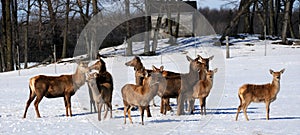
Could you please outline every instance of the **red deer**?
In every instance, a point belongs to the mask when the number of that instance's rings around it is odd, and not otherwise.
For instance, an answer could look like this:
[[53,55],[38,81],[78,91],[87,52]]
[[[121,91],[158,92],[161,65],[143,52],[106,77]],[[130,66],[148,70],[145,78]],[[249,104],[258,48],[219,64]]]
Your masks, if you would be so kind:
[[[180,83],[173,82],[169,81],[167,83],[167,90],[164,86],[164,88],[161,87],[159,90],[158,97],[159,95],[162,99],[161,100],[161,105],[160,110],[161,108],[161,113],[166,114],[166,113],[163,108],[167,108],[167,110],[171,110],[171,108],[169,105],[169,98],[177,98],[179,89],[180,89]],[[129,66],[134,67],[135,73],[136,83],[137,85],[141,85],[141,83],[143,79],[144,78],[140,76],[136,73],[140,70],[145,68],[144,67],[139,57],[135,56],[132,60],[125,63],[126,66]],[[175,78],[179,78],[179,82],[180,82],[180,74],[169,71],[163,71],[163,78],[164,76],[167,80],[170,77],[174,79]],[[151,73],[153,71],[146,68],[147,72]],[[147,109],[147,113],[148,115],[150,112],[150,110]],[[149,113],[148,112],[149,111]]]
[[[197,55],[199,58],[201,63],[203,63],[202,68],[202,69],[206,69],[207,72],[209,69],[209,63],[214,57],[215,56],[211,56],[207,58],[204,58],[199,55]],[[204,74],[205,70],[200,70],[199,72],[199,76],[200,80],[205,80],[206,79],[206,75],[205,72]]]
[[134,106],[138,106],[139,110],[140,110],[141,116],[142,125],[144,125],[144,121],[143,118],[144,114],[144,110],[149,106],[149,103],[157,94],[159,82],[160,84],[163,79],[163,78],[161,74],[163,70],[163,67],[161,67],[159,71],[156,71],[156,69],[153,69],[153,71],[149,77],[147,72],[145,73],[145,77],[143,81],[143,85],[139,85],[129,84],[124,85],[121,90],[124,106],[124,124],[126,124],[126,115],[128,112],[128,116],[131,124],[132,123],[131,112],[131,108]]
[[98,110],[98,120],[101,121],[101,113],[103,104],[106,105],[106,112],[104,116],[104,118],[106,118],[108,111],[109,108],[110,110],[110,116],[112,119],[112,104],[111,106],[112,93],[111,84],[108,83],[100,84],[100,89],[98,89],[96,78],[99,76],[98,73],[91,73],[93,74],[89,74],[87,80],[88,84],[91,89],[93,98],[97,105]]
[[272,83],[265,84],[261,85],[249,84],[245,84],[240,87],[238,92],[238,96],[240,100],[240,104],[238,107],[236,117],[236,121],[238,120],[238,116],[241,109],[243,109],[244,115],[247,121],[249,121],[246,111],[248,106],[251,102],[265,102],[266,106],[266,119],[269,120],[269,114],[270,108],[269,110],[270,103],[276,100],[276,97],[278,93],[280,90],[280,80],[281,74],[286,70],[284,69],[283,69],[277,72],[274,72],[274,71],[270,69],[270,74],[272,74],[273,78]]
[[[111,74],[107,71],[106,66],[106,64],[100,57],[99,60],[94,64],[89,67],[89,70],[97,70],[98,72],[98,73],[95,79],[97,85],[97,89],[99,90],[101,94],[103,99],[104,99],[105,103],[110,110],[111,116],[112,118],[112,107],[111,102],[112,102],[113,84],[113,79]],[[89,85],[89,91],[91,103],[91,108],[94,101],[93,94],[92,90],[93,90]],[[102,93],[103,92],[105,93]],[[91,109],[92,111],[92,108]],[[98,113],[99,115],[99,112]],[[106,115],[105,116],[106,118]]]
[[193,91],[193,87],[199,79],[199,73],[198,73],[200,69],[201,63],[197,60],[199,60],[199,57],[193,59],[188,56],[186,56],[188,61],[190,62],[189,67],[189,73],[183,74],[181,74],[181,84],[180,93],[178,97],[177,111],[177,115],[181,115],[184,114],[184,101],[188,100],[189,102],[189,108],[192,108],[192,100],[191,102]]
[[66,111],[66,116],[72,116],[71,105],[71,98],[80,87],[85,84],[86,77],[85,74],[89,71],[86,63],[80,63],[77,67],[76,72],[72,75],[50,76],[40,75],[30,78],[29,85],[30,92],[28,101],[27,102],[24,115],[23,114],[23,118],[26,118],[26,115],[28,108],[33,100],[34,100],[36,96],[36,99],[34,103],[36,113],[38,118],[40,118],[41,117],[38,109],[38,106],[43,97],[51,98],[62,97],[64,98],[64,100]]
[[[193,88],[193,97],[194,99],[199,98],[200,105],[201,109],[201,115],[206,115],[206,99],[209,94],[211,89],[213,85],[213,79],[214,73],[218,72],[217,71],[217,67],[216,69],[207,71],[205,69],[204,72],[206,72],[206,79],[204,80],[199,80],[195,85]],[[204,109],[204,114],[203,112]]]
[[[204,58],[199,55],[196,56],[199,57],[200,60],[199,61],[201,62],[201,66],[199,67],[201,67],[199,71],[199,80],[205,80],[206,78],[206,73],[209,69],[209,63],[214,57],[215,56],[211,56],[207,58]],[[194,106],[195,100],[193,99],[191,99],[191,105],[189,105],[193,108],[188,108],[188,112],[191,112],[192,115],[194,110]]]

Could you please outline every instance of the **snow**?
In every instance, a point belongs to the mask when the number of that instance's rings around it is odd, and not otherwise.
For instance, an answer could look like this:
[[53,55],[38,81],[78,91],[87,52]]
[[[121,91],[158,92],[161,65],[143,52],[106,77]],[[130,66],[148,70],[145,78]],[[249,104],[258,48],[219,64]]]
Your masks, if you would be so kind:
[[[208,37],[188,38],[183,38],[179,40],[179,46],[170,46],[164,43],[168,40],[159,40],[158,53],[161,55],[149,57],[143,56],[142,61],[146,68],[150,69],[152,65],[159,66],[164,65],[165,69],[182,73],[188,73],[188,62],[185,56],[187,55],[193,58],[198,54],[204,57],[215,56],[211,63],[210,69],[218,68],[219,70],[215,75],[214,86],[207,100],[207,108],[208,114],[202,117],[199,112],[199,101],[196,99],[196,111],[194,115],[190,115],[176,116],[176,99],[171,99],[172,107],[175,112],[167,112],[167,116],[159,113],[159,107],[151,106],[152,118],[144,117],[145,126],[141,125],[141,121],[138,109],[133,111],[132,110],[133,124],[124,124],[123,106],[120,89],[125,83],[134,83],[134,73],[133,68],[126,67],[124,63],[132,59],[132,57],[123,57],[125,44],[114,48],[109,48],[101,50],[101,54],[107,54],[115,56],[104,59],[107,65],[108,71],[112,73],[115,87],[113,94],[113,118],[98,122],[96,113],[90,113],[89,99],[87,85],[82,86],[72,98],[72,105],[73,117],[66,117],[64,104],[62,98],[55,98],[51,99],[43,98],[39,106],[40,111],[42,118],[37,118],[32,103],[27,112],[27,118],[22,118],[27,100],[29,95],[28,83],[30,78],[39,74],[51,75],[72,74],[77,66],[75,63],[62,63],[54,65],[40,66],[35,68],[3,73],[0,73],[0,134],[116,134],[299,134],[300,115],[298,110],[300,110],[300,92],[298,91],[299,85],[300,48],[270,44],[274,41],[263,41],[254,36],[242,40],[238,39],[231,40],[234,45],[230,47],[230,52],[231,58],[225,60],[225,47],[216,47],[212,46],[215,36],[206,36]],[[269,73],[269,69],[277,71],[283,68],[286,69],[281,78],[281,89],[276,100],[271,104],[270,117],[269,121],[265,120],[266,115],[265,104],[261,103],[252,103],[248,109],[248,115],[251,121],[246,121],[242,113],[239,116],[239,120],[235,121],[236,110],[239,104],[239,100],[237,94],[238,89],[242,84],[247,83],[262,84],[271,82],[272,77]],[[134,53],[137,54],[143,52],[143,42],[134,44]],[[155,103],[160,106],[160,99],[156,95]],[[264,56],[265,52],[265,43],[267,46],[267,56]],[[255,45],[253,46],[246,46],[247,42]]]

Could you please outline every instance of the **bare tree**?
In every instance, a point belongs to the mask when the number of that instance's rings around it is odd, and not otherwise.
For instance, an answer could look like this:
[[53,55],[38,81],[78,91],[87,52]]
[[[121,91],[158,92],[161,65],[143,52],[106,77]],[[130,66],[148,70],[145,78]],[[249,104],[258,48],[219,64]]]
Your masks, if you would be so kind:
[[237,13],[236,15],[230,22],[225,29],[223,33],[221,39],[220,37],[220,41],[224,41],[225,40],[225,36],[228,36],[232,31],[234,27],[238,24],[238,19],[239,21],[240,16],[244,14],[247,8],[249,8],[249,7],[253,2],[253,0],[249,0],[246,2],[245,3]]
[[65,4],[66,8],[65,21],[64,36],[63,43],[62,56],[60,57],[65,58],[66,56],[67,47],[67,43],[68,39],[67,41],[68,35],[67,37],[68,33],[69,23],[69,18],[70,4],[70,0],[66,0],[66,6]]
[[10,0],[1,0],[2,4],[2,24],[3,32],[2,30],[3,36],[3,41],[2,43],[3,47],[4,59],[4,71],[12,71],[14,66],[13,59],[13,55],[12,50],[13,52],[12,43],[12,28],[11,13],[11,9]]
[[126,40],[127,44],[126,51],[126,55],[129,56],[133,54],[132,51],[132,45],[131,34],[130,23],[128,19],[130,18],[130,0],[126,0],[124,1],[125,3],[125,13],[128,21],[126,23],[126,31],[127,29]]
[[151,26],[151,18],[149,14],[149,4],[147,0],[144,1],[145,5],[145,35],[143,36],[145,36],[144,40],[145,38],[144,43],[145,43],[144,48],[144,54],[149,54],[150,52],[150,46],[149,41],[150,43],[149,34],[149,21]]
[[287,35],[288,24],[289,16],[289,12],[291,4],[291,0],[286,0],[284,10],[284,18],[283,22],[282,31],[281,37],[282,39],[282,43],[287,44],[288,44]]
[[274,20],[275,22],[274,17],[274,4],[273,0],[269,0],[269,19],[270,23],[269,28],[269,34],[273,36],[275,35],[275,32],[274,27],[275,29],[274,24],[275,26]]

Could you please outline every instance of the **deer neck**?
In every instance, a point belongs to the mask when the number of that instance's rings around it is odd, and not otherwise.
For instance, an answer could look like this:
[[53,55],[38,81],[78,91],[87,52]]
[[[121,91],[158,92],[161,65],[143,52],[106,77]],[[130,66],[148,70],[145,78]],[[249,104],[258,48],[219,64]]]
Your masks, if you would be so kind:
[[139,70],[143,69],[144,67],[142,63],[137,63],[134,67],[134,68],[136,71]]
[[188,72],[187,77],[190,83],[193,84],[198,81],[200,76],[199,77],[199,72],[198,71],[194,71],[190,66],[189,74]]
[[278,93],[280,89],[280,80],[276,80],[274,78],[271,84],[274,89],[276,93]]
[[206,78],[206,80],[204,81],[208,89],[206,90],[210,90],[211,89],[213,84],[213,80],[211,79]]
[[76,71],[72,76],[73,80],[73,85],[74,83],[75,87],[76,90],[83,85],[84,85],[86,78],[85,73],[82,72],[80,68],[81,68],[83,67],[78,67]]
[[96,79],[96,78],[89,80],[88,83],[90,87],[94,97],[94,98],[98,97],[96,96],[100,94],[100,93],[97,86]]
[[151,77],[149,78],[145,78],[148,80],[145,80],[143,85],[143,89],[145,92],[145,96],[148,98],[152,98],[157,94],[158,88],[158,84],[159,84],[158,82],[154,82]]

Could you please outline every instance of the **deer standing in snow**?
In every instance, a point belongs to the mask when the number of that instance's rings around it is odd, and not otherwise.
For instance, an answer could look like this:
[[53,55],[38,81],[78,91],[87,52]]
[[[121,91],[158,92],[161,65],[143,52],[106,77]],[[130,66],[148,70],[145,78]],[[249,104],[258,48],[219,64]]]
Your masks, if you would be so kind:
[[144,125],[144,121],[143,118],[144,114],[144,110],[149,106],[149,102],[157,95],[158,87],[159,87],[159,83],[161,83],[163,78],[161,73],[163,72],[163,67],[161,67],[159,71],[156,71],[155,68],[149,77],[148,74],[146,71],[144,78],[145,77],[143,81],[143,85],[127,84],[123,86],[121,90],[124,106],[124,124],[126,124],[126,115],[128,112],[128,118],[129,116],[130,123],[132,123],[131,112],[131,108],[134,106],[138,106],[141,114],[142,124],[143,125]]
[[39,111],[38,106],[43,97],[52,98],[63,97],[64,99],[65,106],[66,110],[66,116],[72,116],[71,105],[71,98],[80,87],[85,84],[86,77],[86,73],[90,72],[89,71],[87,65],[87,63],[83,63],[81,62],[77,67],[76,71],[75,73],[71,75],[51,76],[40,75],[30,78],[29,85],[30,92],[28,101],[27,101],[23,118],[26,118],[26,115],[28,108],[33,100],[35,99],[35,100],[34,104],[37,117],[39,118],[41,117]]
[[[217,72],[217,67],[216,69],[207,71],[205,69],[204,71],[206,75],[206,79],[204,80],[199,80],[195,85],[193,88],[193,97],[194,99],[199,98],[201,110],[201,115],[206,115],[206,99],[210,92],[213,85],[213,77],[216,72]],[[204,109],[204,114],[203,112]]]
[[240,87],[238,92],[238,96],[240,100],[240,104],[238,107],[236,117],[236,121],[238,120],[238,116],[241,109],[243,109],[243,112],[245,117],[248,122],[249,120],[247,114],[247,109],[248,105],[252,102],[265,102],[266,106],[266,119],[269,120],[270,103],[276,100],[276,97],[278,93],[280,90],[280,80],[281,74],[286,70],[284,69],[283,69],[277,72],[274,72],[274,71],[270,69],[270,73],[273,77],[273,79],[272,83],[265,84],[261,85],[249,84],[245,84]]

